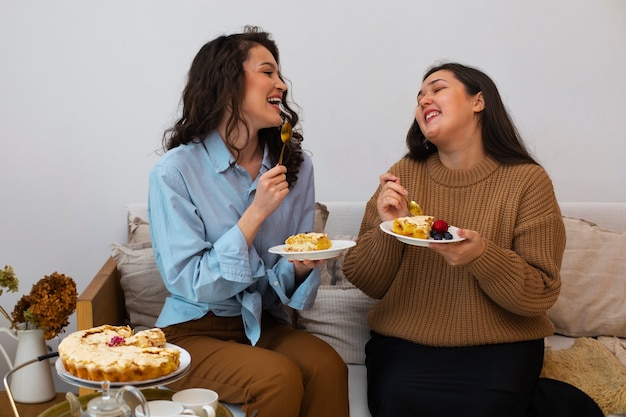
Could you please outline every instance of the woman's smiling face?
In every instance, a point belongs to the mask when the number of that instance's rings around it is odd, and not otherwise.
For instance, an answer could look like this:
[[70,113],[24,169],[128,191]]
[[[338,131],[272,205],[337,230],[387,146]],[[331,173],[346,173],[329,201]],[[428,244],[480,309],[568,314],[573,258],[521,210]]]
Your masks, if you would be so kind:
[[253,131],[265,128],[279,126],[282,122],[280,111],[281,98],[287,87],[284,82],[280,79],[278,65],[270,51],[261,45],[257,45],[250,49],[247,60],[243,64],[246,82],[245,95],[242,104],[242,110]]
[[416,120],[425,137],[439,147],[445,143],[458,137],[466,137],[467,134],[476,132],[479,121],[477,115],[484,107],[481,93],[472,96],[468,94],[463,83],[458,80],[450,70],[439,70],[428,76],[423,82],[417,98]]

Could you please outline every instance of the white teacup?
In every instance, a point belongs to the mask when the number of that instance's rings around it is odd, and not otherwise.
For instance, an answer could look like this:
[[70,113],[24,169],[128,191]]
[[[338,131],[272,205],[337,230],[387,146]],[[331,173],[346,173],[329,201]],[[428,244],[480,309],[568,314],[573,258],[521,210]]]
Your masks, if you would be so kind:
[[[186,409],[183,405],[175,401],[163,400],[153,400],[147,402],[150,417],[174,417],[182,415],[186,415],[188,417],[192,417],[197,414],[191,409]],[[135,409],[135,415],[138,417],[145,417],[141,403]]]
[[216,413],[218,406],[219,394],[213,390],[202,388],[191,388],[176,392],[172,397],[172,400],[181,404],[186,409],[192,410],[197,415],[201,417],[216,417]]

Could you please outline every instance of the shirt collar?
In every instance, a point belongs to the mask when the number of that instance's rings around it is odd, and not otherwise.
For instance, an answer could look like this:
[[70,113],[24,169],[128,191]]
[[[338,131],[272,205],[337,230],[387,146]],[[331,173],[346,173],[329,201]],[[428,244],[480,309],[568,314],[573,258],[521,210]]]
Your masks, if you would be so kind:
[[234,158],[216,129],[207,136],[203,142],[204,147],[207,153],[213,167],[215,167],[215,171],[219,173],[226,171],[234,162]]
[[[231,167],[235,160],[217,130],[213,130],[205,139],[203,143],[209,159],[214,167],[216,172],[220,173],[225,171]],[[272,168],[272,164],[267,145],[265,145],[262,166],[260,174],[261,174]]]

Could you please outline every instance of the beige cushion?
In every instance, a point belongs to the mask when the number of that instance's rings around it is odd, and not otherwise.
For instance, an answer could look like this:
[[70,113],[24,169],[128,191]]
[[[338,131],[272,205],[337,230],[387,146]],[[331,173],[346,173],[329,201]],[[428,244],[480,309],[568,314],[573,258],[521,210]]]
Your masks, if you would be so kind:
[[[320,269],[321,277],[321,285],[334,285],[353,286],[345,277],[342,268],[346,252],[343,252],[340,257],[328,259],[325,265]],[[355,240],[357,237],[350,235],[340,235],[336,236],[330,236],[331,240]]]
[[[324,231],[329,214],[327,207],[323,203],[316,202],[315,207],[314,226],[313,231],[319,233],[323,233]],[[321,284],[330,284],[330,276],[327,270],[326,264],[320,268],[321,280]]]
[[546,349],[541,376],[566,382],[578,388],[594,400],[606,415],[611,414],[621,414],[626,413],[626,367],[622,366],[618,360],[606,347],[596,340],[591,338],[577,338],[571,348],[560,350]]
[[329,212],[325,204],[320,203],[316,203],[315,206],[314,225],[313,232],[323,233],[326,225],[329,214]]
[[605,230],[583,220],[568,218],[564,218],[567,240],[561,271],[562,286],[560,295],[556,303],[547,313],[554,325],[557,333],[573,337],[588,336],[607,336],[626,337],[626,233],[617,233]]
[[129,223],[129,228],[128,243],[138,243],[149,242],[151,241],[150,234],[150,230],[148,221],[143,219],[139,217],[134,217]]
[[126,309],[129,315],[130,325],[139,330],[153,327],[160,312],[164,302],[169,293],[166,289],[156,265],[154,258],[154,253],[150,242],[121,245],[117,243],[111,244],[112,256],[116,261],[121,277],[121,285],[124,293]]
[[316,300],[312,309],[298,312],[298,325],[302,328],[324,340],[332,346],[348,364],[364,364],[365,357],[364,348],[370,336],[366,316],[368,311],[372,308],[376,301],[366,295],[360,290],[355,287],[347,287],[327,285],[319,286]]

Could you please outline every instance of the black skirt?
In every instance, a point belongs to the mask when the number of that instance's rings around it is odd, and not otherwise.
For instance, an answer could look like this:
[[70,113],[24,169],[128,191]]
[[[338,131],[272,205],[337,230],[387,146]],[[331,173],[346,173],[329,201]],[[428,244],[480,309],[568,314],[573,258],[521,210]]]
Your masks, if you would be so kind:
[[601,410],[586,394],[571,385],[557,381],[538,378],[543,364],[544,348],[544,339],[513,343],[453,348],[424,346],[401,339],[385,336],[372,332],[371,339],[366,346],[366,363],[368,375],[368,404],[372,417],[433,417],[452,416],[475,417],[562,417],[603,417]]

